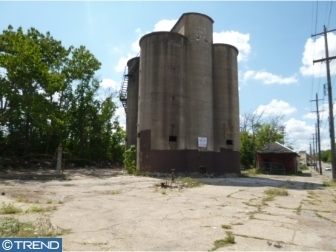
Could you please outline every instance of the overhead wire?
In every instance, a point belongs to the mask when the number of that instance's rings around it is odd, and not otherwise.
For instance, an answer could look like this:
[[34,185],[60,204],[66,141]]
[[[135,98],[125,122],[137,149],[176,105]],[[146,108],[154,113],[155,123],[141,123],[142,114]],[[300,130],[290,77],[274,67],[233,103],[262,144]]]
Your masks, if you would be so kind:
[[327,27],[329,27],[330,18],[331,14],[333,1],[330,1],[330,8],[329,12],[328,23]]

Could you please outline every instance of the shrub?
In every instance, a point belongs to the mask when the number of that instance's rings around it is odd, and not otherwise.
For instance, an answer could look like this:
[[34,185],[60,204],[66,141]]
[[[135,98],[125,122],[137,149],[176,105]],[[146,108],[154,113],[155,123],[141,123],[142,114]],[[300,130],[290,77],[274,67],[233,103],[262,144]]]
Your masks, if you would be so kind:
[[123,155],[124,161],[124,166],[129,174],[133,174],[136,173],[136,148],[133,144],[129,149],[125,151]]

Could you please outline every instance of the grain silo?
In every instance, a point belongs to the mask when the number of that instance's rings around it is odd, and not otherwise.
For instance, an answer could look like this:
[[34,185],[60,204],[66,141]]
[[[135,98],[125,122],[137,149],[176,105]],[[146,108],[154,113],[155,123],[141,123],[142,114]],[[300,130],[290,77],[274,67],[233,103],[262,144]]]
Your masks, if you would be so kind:
[[[140,41],[139,87],[138,94],[138,100],[137,129],[137,169],[141,172],[159,172],[170,173],[173,168],[177,172],[197,172],[204,171],[218,175],[230,172],[240,173],[239,146],[239,104],[237,70],[237,60],[238,50],[233,46],[222,44],[213,44],[213,20],[204,14],[196,13],[185,13],[180,18],[170,32],[153,32],[142,37]],[[127,137],[135,135],[127,133]]]
[[185,102],[186,56],[186,38],[181,34],[169,32],[154,32],[142,37],[140,41],[141,52],[140,57],[140,75],[138,123],[138,147],[137,156],[139,169],[150,172],[159,171],[163,172],[167,169],[171,169],[171,165],[167,168],[164,167],[171,158],[170,154],[175,154],[178,150],[185,149],[185,141],[186,131],[185,118]]
[[[224,169],[227,171],[234,171],[239,168],[240,160],[239,154],[240,146],[239,117],[239,104],[238,81],[238,74],[237,61],[238,51],[234,46],[226,44],[213,44],[213,74],[214,114],[214,146],[215,152],[220,152],[218,162],[216,162],[217,170]],[[225,167],[220,163],[225,162]]]
[[197,13],[184,13],[172,29],[171,32],[179,32],[188,38],[187,43],[187,65],[188,73],[186,85],[186,98],[187,102],[186,106],[187,112],[186,122],[188,127],[187,136],[187,149],[198,149],[198,137],[205,137],[207,141],[206,151],[213,151],[213,101],[212,78],[212,58],[213,24],[213,20],[209,17],[205,15]]
[[139,63],[140,57],[134,57],[127,62],[127,68],[125,71],[123,83],[123,88],[120,93],[120,97],[123,103],[125,109],[126,117],[126,146],[127,150],[131,145],[137,145],[137,129],[138,107],[138,103],[139,81]]

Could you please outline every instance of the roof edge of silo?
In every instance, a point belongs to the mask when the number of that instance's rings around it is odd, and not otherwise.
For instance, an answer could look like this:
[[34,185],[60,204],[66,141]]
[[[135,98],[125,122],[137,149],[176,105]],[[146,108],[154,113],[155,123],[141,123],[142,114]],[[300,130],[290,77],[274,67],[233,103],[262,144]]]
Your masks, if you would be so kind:
[[163,34],[171,34],[178,35],[182,37],[187,38],[187,37],[181,34],[176,32],[166,31],[155,31],[157,32],[153,32],[146,34],[140,38],[139,43],[140,46],[141,44],[141,42],[143,39],[152,35]]
[[175,30],[174,29],[180,22],[183,18],[184,16],[189,15],[199,15],[203,16],[207,18],[213,23],[214,23],[214,20],[209,16],[208,15],[196,12],[185,12],[187,13],[183,13],[172,28],[171,31]]
[[127,62],[129,62],[138,58],[139,59],[141,57],[137,56],[135,57],[130,58]]
[[238,48],[230,44],[222,43],[214,43],[213,46],[218,46],[216,45],[220,46],[224,46],[231,47],[237,51],[237,56],[239,54],[239,50],[237,49]]

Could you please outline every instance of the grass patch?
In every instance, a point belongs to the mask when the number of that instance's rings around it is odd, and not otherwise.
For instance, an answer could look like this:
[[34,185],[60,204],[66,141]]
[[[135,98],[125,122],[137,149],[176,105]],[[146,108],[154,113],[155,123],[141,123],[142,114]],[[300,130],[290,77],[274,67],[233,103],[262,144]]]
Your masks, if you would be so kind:
[[22,237],[54,237],[70,233],[72,231],[68,230],[59,228],[54,228],[51,224],[49,218],[41,218],[37,219],[36,223],[28,222],[22,222],[12,217],[0,218],[0,237],[17,237],[15,238]]
[[323,186],[326,187],[336,187],[336,182],[326,180],[324,181],[323,182]]
[[300,215],[301,214],[302,206],[300,203],[299,207],[295,208],[297,214]]
[[224,224],[220,226],[223,228],[224,229],[232,229],[231,225]]
[[9,204],[3,203],[2,204],[2,205],[0,209],[0,214],[12,214],[21,213],[22,211],[22,209],[18,207],[14,206],[14,204],[12,203],[7,203]]
[[51,211],[57,210],[57,207],[55,206],[42,207],[40,206],[32,206],[25,212],[34,213],[41,213]]
[[320,218],[324,219],[331,222],[336,223],[336,222],[320,214],[316,211],[315,210],[315,215]]
[[46,201],[46,204],[52,204],[53,202],[53,200],[49,199]]
[[309,170],[309,167],[305,165],[301,166],[300,169],[301,171],[305,171]]
[[272,201],[277,196],[287,196],[289,195],[287,189],[283,188],[270,188],[264,191],[264,192],[266,195],[267,196],[263,198],[263,202],[268,201]]
[[263,174],[263,171],[259,168],[252,168],[244,170],[241,173],[243,177],[246,176],[244,177],[249,177],[247,176],[252,175]]
[[212,251],[217,250],[217,249],[225,246],[230,244],[234,244],[235,242],[235,238],[232,232],[230,231],[226,231],[226,237],[223,239],[218,240],[214,241],[214,248],[212,248]]
[[164,190],[162,190],[161,193],[162,195],[166,195],[168,193]]
[[122,192],[122,190],[120,189],[116,189],[118,190],[114,190],[100,191],[96,193],[98,193],[106,195],[114,195],[121,194]]
[[195,179],[188,177],[184,177],[186,178],[183,178],[180,180],[181,184],[188,188],[198,187],[202,185],[202,183]]

